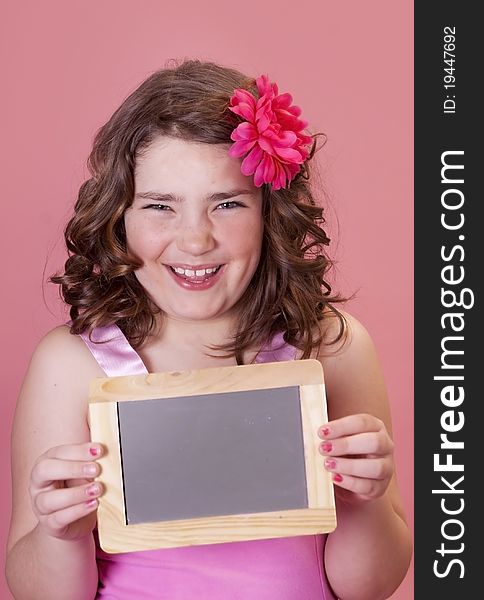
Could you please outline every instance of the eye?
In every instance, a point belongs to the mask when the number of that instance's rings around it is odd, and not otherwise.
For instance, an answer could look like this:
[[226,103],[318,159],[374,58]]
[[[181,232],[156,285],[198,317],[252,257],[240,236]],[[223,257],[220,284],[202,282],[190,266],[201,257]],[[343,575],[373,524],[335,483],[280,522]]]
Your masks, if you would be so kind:
[[231,209],[239,207],[243,207],[244,205],[243,203],[236,201],[227,201],[217,205],[217,209],[223,209],[221,210],[227,209]]
[[144,208],[142,209],[152,209],[156,211],[168,211],[172,210],[170,206],[165,204],[156,203],[152,203],[142,207]]

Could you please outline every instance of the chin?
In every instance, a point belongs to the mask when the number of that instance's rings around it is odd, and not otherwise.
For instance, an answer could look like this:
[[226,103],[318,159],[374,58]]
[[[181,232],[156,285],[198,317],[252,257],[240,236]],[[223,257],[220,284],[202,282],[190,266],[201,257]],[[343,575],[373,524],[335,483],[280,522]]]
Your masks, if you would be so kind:
[[227,314],[227,311],[223,310],[216,310],[210,309],[204,310],[200,307],[196,309],[192,307],[186,310],[182,310],[178,306],[176,311],[161,309],[164,315],[173,320],[198,322],[211,321]]

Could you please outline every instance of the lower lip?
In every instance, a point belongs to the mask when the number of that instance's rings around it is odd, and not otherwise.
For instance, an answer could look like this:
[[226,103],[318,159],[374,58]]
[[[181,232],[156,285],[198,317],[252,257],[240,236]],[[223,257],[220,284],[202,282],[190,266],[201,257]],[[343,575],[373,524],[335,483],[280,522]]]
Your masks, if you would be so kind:
[[201,291],[206,290],[214,286],[219,280],[224,269],[224,265],[219,268],[216,274],[211,276],[204,280],[200,282],[195,282],[178,276],[174,273],[170,267],[166,267],[172,278],[178,285],[184,289],[191,291]]

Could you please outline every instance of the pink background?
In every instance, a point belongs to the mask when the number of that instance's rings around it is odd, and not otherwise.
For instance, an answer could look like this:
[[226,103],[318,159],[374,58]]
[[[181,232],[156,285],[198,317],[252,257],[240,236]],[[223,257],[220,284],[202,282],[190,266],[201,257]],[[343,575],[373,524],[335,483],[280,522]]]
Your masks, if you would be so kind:
[[[290,91],[314,131],[325,131],[329,141],[317,157],[332,204],[328,212],[337,262],[336,282],[346,293],[356,291],[357,298],[346,306],[369,328],[379,350],[391,398],[399,482],[408,516],[413,524],[413,5],[405,0],[341,3],[318,0],[297,0],[286,9],[276,0],[246,0],[240,3],[212,0],[206,2],[178,0],[170,5],[160,1],[121,2],[117,0],[44,0],[36,2],[21,1],[4,3],[0,28],[2,91],[0,98],[2,191],[1,248],[5,273],[2,297],[3,397],[0,406],[0,557],[3,565],[10,507],[9,437],[16,397],[34,345],[45,332],[65,318],[54,289],[43,281],[63,264],[62,229],[86,173],[85,164],[94,133],[130,91],[169,58],[197,57],[217,61],[256,75],[266,73],[279,84],[280,92]],[[392,600],[413,599],[412,570]],[[2,572],[0,579],[0,598],[10,598]]]

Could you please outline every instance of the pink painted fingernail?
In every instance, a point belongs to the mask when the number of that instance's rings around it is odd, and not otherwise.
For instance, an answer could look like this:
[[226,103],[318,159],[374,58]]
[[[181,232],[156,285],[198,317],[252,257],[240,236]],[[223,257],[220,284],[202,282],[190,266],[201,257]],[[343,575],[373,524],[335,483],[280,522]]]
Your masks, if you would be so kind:
[[92,496],[96,496],[99,494],[100,490],[100,488],[98,484],[93,484],[86,489],[87,495]]
[[343,481],[343,478],[341,474],[337,473],[336,473],[334,474],[333,475],[333,479],[334,481],[339,483]]
[[331,442],[325,442],[320,445],[323,452],[331,452],[333,448],[333,446]]
[[329,427],[325,427],[321,428],[320,432],[323,437],[327,437],[330,433],[330,431]]
[[91,508],[97,505],[98,503],[97,499],[91,499],[85,503],[85,505],[87,508]]
[[326,468],[331,470],[336,468],[336,461],[332,459],[326,459],[324,462],[324,464]]
[[101,452],[101,449],[98,447],[93,446],[91,447],[90,447],[89,451],[92,456],[99,456]]

